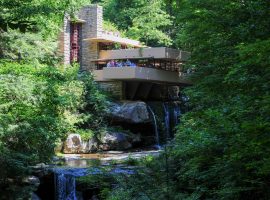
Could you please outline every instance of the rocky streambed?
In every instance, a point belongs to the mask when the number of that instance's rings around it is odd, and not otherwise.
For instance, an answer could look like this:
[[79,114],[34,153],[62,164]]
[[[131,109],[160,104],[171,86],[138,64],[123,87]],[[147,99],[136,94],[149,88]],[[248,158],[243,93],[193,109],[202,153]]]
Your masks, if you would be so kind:
[[40,184],[37,190],[34,194],[33,199],[51,200],[67,200],[65,199],[77,200],[90,199],[95,200],[99,199],[99,195],[105,187],[110,187],[114,185],[114,176],[132,176],[138,168],[137,161],[146,158],[153,156],[158,156],[162,150],[159,150],[160,144],[163,144],[173,137],[173,129],[178,124],[181,113],[179,102],[145,102],[139,101],[133,102],[126,101],[120,102],[110,103],[109,109],[107,115],[108,124],[109,128],[103,129],[97,136],[85,139],[80,133],[70,133],[58,149],[62,152],[61,156],[54,159],[54,164],[35,170],[39,173],[33,174],[39,177]]
[[74,154],[95,153],[101,151],[120,151],[134,148],[154,145],[158,145],[164,143],[169,139],[173,137],[173,129],[178,124],[181,113],[180,107],[180,103],[176,101],[163,103],[161,102],[148,102],[148,103],[140,101],[126,101],[122,102],[111,102],[107,113],[106,114],[108,123],[108,127],[100,129],[95,137],[88,138],[84,138],[78,133],[69,133],[65,141],[57,149],[66,154]]
[[103,188],[103,184],[99,181],[107,181],[107,184],[113,185],[115,176],[129,176],[135,174],[138,166],[135,166],[133,162],[151,156],[158,156],[161,150],[147,149],[137,149],[130,151],[111,151],[93,154],[66,154],[55,159],[55,165],[40,165],[36,167],[36,174],[39,178],[40,182],[37,190],[33,195],[33,199],[52,200],[64,200],[69,199],[73,200],[94,199],[98,199],[99,194]]

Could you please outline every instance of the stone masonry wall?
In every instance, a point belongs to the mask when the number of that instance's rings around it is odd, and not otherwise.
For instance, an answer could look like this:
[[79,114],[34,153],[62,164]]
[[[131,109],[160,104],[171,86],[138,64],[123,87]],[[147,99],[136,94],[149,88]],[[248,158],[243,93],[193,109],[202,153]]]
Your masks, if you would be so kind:
[[123,82],[121,81],[109,81],[111,82],[107,81],[109,82],[98,82],[98,85],[100,89],[106,92],[107,92],[117,99],[120,100],[122,100],[124,97],[124,93]]
[[[80,60],[81,70],[94,70],[96,67],[95,63],[90,61],[94,59],[98,59],[99,55],[99,51],[97,42],[91,42],[85,39],[96,38],[102,35],[103,29],[102,27],[103,23],[103,10],[101,6],[95,5],[90,5],[82,8],[77,14],[77,17],[81,20],[85,20],[82,24],[81,40],[80,51],[81,55]],[[70,64],[70,17],[65,14],[63,32],[63,36],[62,41],[64,45],[64,50],[63,54],[64,58],[64,64]]]
[[[64,33],[65,32],[61,31],[58,36],[58,40],[56,41],[58,41],[57,52],[57,56],[62,57],[63,59],[64,53]],[[63,62],[64,64],[64,61]]]
[[90,42],[89,40],[85,40],[91,38],[96,38],[100,36],[101,36],[103,29],[102,31],[103,17],[103,11],[101,6],[95,5],[90,5],[92,6],[87,6],[81,9],[78,13],[78,18],[83,20],[86,22],[82,24],[82,34],[81,55],[81,69],[84,70],[94,70],[96,67],[95,63],[91,62],[91,60],[96,59],[98,59],[99,55],[98,43],[96,42]]
[[64,49],[63,53],[64,61],[63,59],[65,65],[66,64],[70,64],[70,17],[67,15],[65,15],[64,18],[64,23],[63,34],[62,32],[63,36],[63,41],[60,42],[63,42],[63,49]]

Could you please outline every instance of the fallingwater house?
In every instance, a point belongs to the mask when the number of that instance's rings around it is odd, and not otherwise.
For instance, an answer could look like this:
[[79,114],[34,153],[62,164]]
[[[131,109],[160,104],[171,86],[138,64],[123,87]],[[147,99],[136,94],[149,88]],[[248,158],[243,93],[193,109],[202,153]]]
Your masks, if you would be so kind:
[[122,38],[119,33],[107,31],[103,29],[103,10],[101,6],[96,5],[92,5],[83,8],[77,13],[75,21],[68,16],[65,17],[64,24],[64,30],[61,36],[61,42],[60,50],[64,57],[64,63],[69,64],[74,62],[78,62],[82,70],[90,70],[94,74],[94,78],[99,84],[101,88],[109,92],[119,99],[124,100],[162,100],[175,97],[179,94],[179,87],[189,84],[186,78],[186,74],[182,72],[181,65],[189,58],[190,54],[184,51],[163,47],[157,47],[153,48],[144,46],[138,41],[126,38]]

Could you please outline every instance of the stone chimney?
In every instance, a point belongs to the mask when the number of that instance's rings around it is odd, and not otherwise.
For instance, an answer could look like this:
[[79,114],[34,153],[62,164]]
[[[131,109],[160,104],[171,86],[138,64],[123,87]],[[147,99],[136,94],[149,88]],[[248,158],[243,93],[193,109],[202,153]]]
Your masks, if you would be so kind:
[[[93,70],[96,68],[96,64],[90,60],[97,59],[99,55],[98,42],[90,42],[89,38],[96,38],[101,36],[103,31],[102,24],[103,26],[103,7],[96,5],[90,5],[86,6],[79,10],[76,16],[78,19],[78,23],[81,23],[80,44],[80,65],[82,70]],[[71,22],[69,16],[65,16],[64,23],[64,64],[70,64],[70,30],[71,32],[70,26]]]

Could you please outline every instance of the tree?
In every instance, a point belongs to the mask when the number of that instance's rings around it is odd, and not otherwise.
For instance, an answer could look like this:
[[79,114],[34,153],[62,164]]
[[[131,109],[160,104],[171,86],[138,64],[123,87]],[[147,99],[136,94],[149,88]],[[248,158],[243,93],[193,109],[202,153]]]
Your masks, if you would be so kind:
[[83,5],[91,3],[87,0],[34,0],[0,0],[0,11],[1,9],[0,18],[0,29],[1,29],[7,32],[8,28],[14,29],[18,29],[22,32],[29,31],[42,33],[44,37],[56,37],[60,29],[58,28],[61,26],[62,22],[65,12],[72,14]]
[[267,189],[270,165],[270,159],[268,146],[270,141],[267,135],[269,131],[269,117],[270,108],[268,103],[269,97],[269,67],[270,61],[268,56],[270,49],[269,41],[270,35],[269,22],[269,1],[262,0],[258,1],[251,0],[245,1],[226,1],[212,0],[210,1],[180,1],[181,9],[177,18],[181,26],[178,36],[178,45],[193,52],[190,67],[195,68],[196,72],[193,76],[194,86],[186,90],[193,110],[184,116],[177,135],[176,146],[174,154],[177,161],[178,171],[179,192],[184,193],[189,197],[196,196],[200,198],[229,199],[268,199],[270,195]]
[[[269,92],[270,84],[270,56],[270,14],[269,10],[270,2],[265,0],[247,0],[243,1],[231,0],[227,1],[217,0],[204,1],[200,0],[175,0],[172,7],[175,12],[175,21],[177,33],[175,39],[177,47],[192,52],[191,60],[186,65],[195,71],[191,76],[194,85],[184,90],[189,99],[188,103],[191,110],[182,116],[172,148],[169,152],[169,160],[170,168],[168,185],[165,185],[165,165],[160,165],[164,160],[163,155],[149,165],[144,165],[143,176],[135,175],[125,185],[121,184],[112,192],[111,199],[129,198],[134,199],[164,199],[165,194],[170,191],[170,199],[242,199],[249,200],[270,198],[269,188],[270,166],[270,140],[269,136],[270,128],[270,96]],[[151,174],[151,183],[145,174]]]
[[171,44],[171,40],[167,33],[165,29],[171,25],[171,18],[166,12],[165,6],[162,0],[127,0],[123,1],[115,0],[105,0],[102,5],[104,6],[104,15],[107,20],[112,22],[117,25],[118,28],[126,33],[127,36],[136,39],[140,40],[147,45],[152,46],[169,45]]
[[[42,162],[49,162],[54,154],[54,149],[56,145],[57,141],[64,138],[68,132],[77,130],[86,123],[88,129],[92,128],[97,130],[96,123],[90,127],[86,120],[91,120],[100,124],[104,107],[102,104],[105,97],[99,93],[90,75],[82,74],[78,80],[78,68],[70,66],[68,67],[62,67],[59,63],[60,58],[56,55],[57,49],[57,43],[56,39],[59,32],[61,23],[65,12],[73,13],[85,1],[81,0],[74,1],[28,0],[24,1],[18,0],[13,1],[5,0],[0,0],[0,121],[0,171],[1,169],[0,181],[1,199],[28,199],[32,188],[28,187],[23,187],[22,182],[23,178],[31,173],[30,166]],[[83,112],[86,107],[90,109],[94,108],[95,113],[90,110]],[[88,91],[90,89],[93,93],[90,99]],[[100,109],[100,113],[96,110]]]
[[168,46],[171,44],[171,40],[169,36],[162,29],[162,28],[167,27],[171,24],[171,20],[168,14],[163,10],[162,9],[162,1],[153,0],[148,2],[142,7],[143,8],[138,9],[136,13],[137,15],[133,18],[132,22],[133,24],[131,28],[127,31],[127,35],[140,40],[146,44],[152,46],[150,45],[155,46],[164,45]]

